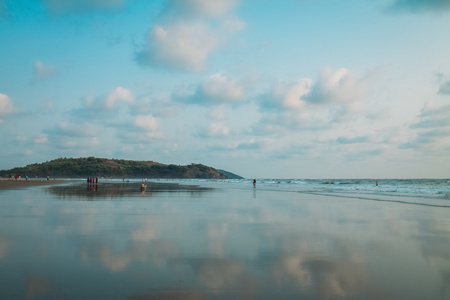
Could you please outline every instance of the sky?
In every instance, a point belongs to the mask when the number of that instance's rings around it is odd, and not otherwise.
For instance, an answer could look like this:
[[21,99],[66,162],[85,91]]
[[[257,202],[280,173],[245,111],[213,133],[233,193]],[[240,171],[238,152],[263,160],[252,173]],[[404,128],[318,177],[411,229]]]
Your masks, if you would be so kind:
[[96,0],[0,0],[0,170],[66,157],[96,157],[135,160],[147,160],[180,165],[199,163],[233,172],[247,178],[450,178],[450,0]]

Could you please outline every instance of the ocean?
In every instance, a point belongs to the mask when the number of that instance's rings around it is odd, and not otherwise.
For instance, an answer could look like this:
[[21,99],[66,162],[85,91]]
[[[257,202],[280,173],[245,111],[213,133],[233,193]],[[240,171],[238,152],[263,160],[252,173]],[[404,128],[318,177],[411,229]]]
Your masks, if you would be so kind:
[[[447,198],[450,196],[450,179],[264,179],[259,178],[255,180],[259,189],[270,190],[280,190],[304,192],[364,192],[376,194],[395,195],[402,195],[416,197]],[[192,184],[221,187],[229,187],[246,189],[252,186],[253,179],[147,179],[147,181],[162,182],[177,182],[181,184]],[[122,182],[122,179],[107,179],[106,182]],[[140,182],[144,179],[127,179],[127,181],[136,182]]]
[[[389,199],[427,205],[435,205],[450,206],[450,179],[256,179],[256,188],[260,190],[266,190],[318,194],[327,194],[331,196],[360,197],[376,200],[385,200]],[[181,184],[196,184],[213,187],[246,189],[253,188],[253,179],[233,179],[223,180],[201,179],[187,179],[185,180],[175,180]]]
[[[421,196],[441,197],[450,194],[450,179],[257,179],[257,186],[266,189],[284,189],[292,191],[325,191],[329,192],[336,191],[358,191],[384,193],[401,193],[410,195]],[[180,182],[192,182],[218,184],[227,184],[251,187],[253,179],[231,179],[223,180],[201,179],[187,179]]]

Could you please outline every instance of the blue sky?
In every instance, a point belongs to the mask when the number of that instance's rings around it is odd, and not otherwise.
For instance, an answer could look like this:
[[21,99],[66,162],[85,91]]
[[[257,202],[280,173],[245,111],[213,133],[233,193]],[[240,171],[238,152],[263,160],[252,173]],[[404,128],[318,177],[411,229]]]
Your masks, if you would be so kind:
[[0,0],[0,135],[1,139],[0,170],[58,158],[90,156],[153,161],[178,164],[200,163],[231,171],[248,178],[371,178],[450,177],[450,0],[353,0],[343,1],[321,0],[153,0],[62,0],[20,1]]

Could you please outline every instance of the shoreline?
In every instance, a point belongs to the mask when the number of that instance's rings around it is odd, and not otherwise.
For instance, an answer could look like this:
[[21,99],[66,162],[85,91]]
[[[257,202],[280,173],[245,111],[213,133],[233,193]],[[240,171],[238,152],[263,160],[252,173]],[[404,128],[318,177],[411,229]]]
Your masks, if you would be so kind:
[[40,186],[44,186],[60,184],[69,182],[70,181],[64,180],[56,180],[36,179],[32,179],[24,180],[26,179],[16,180],[8,180],[7,178],[3,178],[1,179],[0,180],[0,191],[5,190],[14,190],[23,188],[28,187]]

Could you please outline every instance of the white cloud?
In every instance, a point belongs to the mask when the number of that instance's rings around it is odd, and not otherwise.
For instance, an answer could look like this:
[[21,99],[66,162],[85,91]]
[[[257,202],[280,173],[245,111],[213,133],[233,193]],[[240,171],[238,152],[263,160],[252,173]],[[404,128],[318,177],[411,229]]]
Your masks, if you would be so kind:
[[[93,95],[88,95],[82,98],[81,101],[82,107],[73,109],[70,115],[78,120],[85,120],[91,122],[98,123],[99,121],[110,124],[117,123],[122,117],[128,113],[128,110],[123,110],[124,106],[132,110],[138,109],[136,107],[135,98],[132,92],[128,89],[119,86],[113,89],[107,94],[97,97]],[[113,113],[115,117],[111,117]]]
[[166,14],[172,15],[179,18],[197,18],[201,17],[212,18],[218,18],[223,16],[227,14],[236,6],[238,1],[234,0],[213,0],[215,1],[207,0],[168,0],[166,10]]
[[136,61],[142,65],[181,71],[190,71],[197,72],[204,71],[208,65],[208,59],[211,54],[218,49],[220,45],[224,43],[229,35],[244,28],[244,22],[235,17],[230,14],[238,2],[231,0],[218,0],[214,1],[202,0],[169,0],[160,17],[159,22],[150,29],[147,35],[144,47],[136,53]]
[[197,85],[184,86],[180,88],[173,94],[173,98],[179,101],[197,104],[202,104],[221,105],[240,102],[246,97],[246,93],[248,89],[248,84],[239,79],[230,77],[220,73],[216,73],[206,78]]
[[154,95],[141,97],[135,100],[130,107],[134,115],[145,114],[150,114],[156,117],[173,117],[180,113],[180,107],[175,104],[171,102],[170,95],[163,94],[165,95]]
[[262,104],[268,107],[290,109],[305,109],[306,104],[322,105],[339,104],[348,106],[357,107],[357,102],[363,101],[367,90],[366,78],[357,79],[353,73],[347,69],[343,68],[336,71],[328,69],[322,71],[317,81],[314,84],[311,79],[303,78],[291,83],[287,83],[280,80],[273,85],[271,91],[265,93],[262,98]]
[[134,124],[137,127],[141,129],[145,132],[147,137],[152,137],[150,138],[158,137],[159,135],[159,120],[151,115],[139,115],[135,117]]
[[203,81],[199,86],[196,93],[196,96],[206,101],[219,102],[228,102],[240,100],[244,97],[244,87],[241,83],[234,79],[227,77],[221,73],[217,73],[210,76]]
[[223,104],[213,108],[209,113],[208,115],[209,117],[210,118],[214,120],[223,120],[225,117],[225,104],[224,106]]
[[274,141],[270,139],[266,138],[260,139],[251,138],[246,141],[237,142],[233,147],[234,148],[240,150],[257,150],[259,151],[267,149],[272,146],[274,146]]
[[303,98],[310,92],[311,86],[311,79],[300,79],[293,83],[289,83],[283,82],[279,80],[273,85],[270,91],[263,95],[262,100],[262,104],[264,108],[283,109],[303,109],[306,104]]
[[349,103],[356,102],[364,98],[366,91],[366,84],[364,78],[358,80],[353,73],[347,69],[342,68],[334,72],[328,68],[322,71],[317,82],[313,86],[307,98],[309,102],[318,104],[338,102],[342,103],[345,102]]
[[221,122],[216,122],[218,123],[211,123],[208,130],[208,136],[212,137],[223,136],[228,136],[229,134],[229,129],[225,124]]
[[205,70],[207,57],[218,47],[219,39],[217,33],[201,22],[190,23],[182,22],[165,25],[155,25],[148,34],[147,41],[147,48],[137,54],[137,61],[145,65],[153,66],[186,71],[201,71]]
[[134,99],[134,98],[130,90],[120,87],[116,87],[115,89],[108,94],[104,100],[104,104],[106,109],[110,109],[114,108],[117,102],[132,103]]
[[43,134],[34,140],[34,142],[40,144],[47,143],[50,141],[55,141],[55,138],[60,140],[65,139],[65,141],[70,140],[72,141],[76,139],[85,139],[90,137],[94,137],[97,132],[95,129],[97,128],[95,124],[90,122],[80,122],[75,121],[71,122],[67,121],[63,121],[58,123],[52,128],[44,130]]
[[306,77],[293,82],[286,82],[279,80],[273,84],[272,88],[261,95],[257,98],[261,113],[264,113],[260,123],[255,128],[255,132],[264,132],[280,130],[279,126],[292,130],[296,130],[300,127],[305,128],[325,128],[329,127],[334,123],[348,120],[348,116],[353,115],[362,111],[366,99],[368,81],[374,72],[370,72],[364,77],[358,78],[349,70],[343,68],[336,71],[325,69],[320,75],[316,83]]
[[140,115],[142,116],[137,116],[135,119],[135,126],[139,127],[145,130],[150,131],[155,130],[158,126],[158,124],[157,119],[150,115],[143,116],[145,115]]
[[0,125],[1,124],[4,122],[2,118],[1,117],[6,116],[13,113],[14,109],[14,108],[13,104],[11,100],[7,95],[3,94],[0,93]]
[[101,144],[99,138],[95,137],[89,137],[66,135],[49,135],[49,140],[48,144],[50,145],[52,150],[58,149],[59,150],[80,151],[83,153],[89,153],[92,149],[97,147]]
[[48,135],[46,134],[41,134],[41,135],[34,139],[34,143],[37,144],[47,144],[48,142]]
[[13,112],[13,105],[11,100],[7,95],[3,94],[0,93],[0,116],[3,116],[9,114]]

